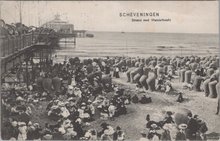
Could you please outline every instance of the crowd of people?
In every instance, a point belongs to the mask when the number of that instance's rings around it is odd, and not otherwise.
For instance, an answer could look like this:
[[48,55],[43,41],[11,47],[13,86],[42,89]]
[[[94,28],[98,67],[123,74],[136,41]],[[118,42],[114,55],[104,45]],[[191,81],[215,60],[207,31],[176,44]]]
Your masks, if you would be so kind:
[[[12,24],[5,23],[5,21],[1,19],[0,20],[0,33],[1,31],[0,37],[8,44],[6,44],[0,48],[2,48],[1,50],[2,54],[7,55],[8,55],[6,51],[6,50],[10,50],[17,51],[16,49],[11,49],[16,47],[11,45],[10,43],[17,44],[19,44],[18,41],[23,42],[24,42],[21,47],[21,44],[20,47],[21,48],[17,47],[18,49],[23,48],[27,46],[23,46],[26,42],[31,43],[36,43],[41,42],[50,43],[53,47],[56,46],[57,46],[59,40],[59,36],[56,31],[50,28],[38,27],[32,26],[28,26],[21,23],[10,23]],[[9,44],[8,46],[6,45]],[[8,41],[9,43],[7,43]]]
[[208,128],[205,121],[204,121],[196,115],[193,116],[191,112],[189,112],[182,116],[185,116],[185,121],[180,122],[180,123],[176,123],[175,118],[178,122],[178,117],[177,120],[171,111],[167,111],[165,116],[163,120],[157,121],[152,120],[151,121],[149,113],[146,117],[146,121],[147,121],[145,128],[146,129],[141,132],[142,138],[141,136],[140,141],[152,141],[150,140],[156,141],[160,141],[158,140],[164,141],[168,141],[174,140],[178,141],[193,140],[206,140],[206,136],[205,134],[208,130]]
[[[48,139],[77,139],[84,138],[84,136],[89,134],[82,129],[84,125],[89,126],[90,122],[95,120],[93,115],[98,114],[100,118],[105,120],[109,119],[113,120],[116,117],[127,113],[126,105],[130,103],[130,95],[125,94],[123,89],[112,83],[109,67],[108,58],[105,61],[101,59],[96,59],[80,60],[77,58],[71,58],[67,63],[65,60],[63,64],[54,63],[51,61],[47,61],[42,64],[34,64],[34,72],[30,72],[30,79],[35,79],[31,85],[27,87],[24,85],[18,84],[14,85],[4,84],[2,90],[6,93],[3,93],[2,98],[4,112],[10,118],[4,122],[6,127],[3,138],[8,139],[19,139],[23,140],[30,139],[43,139],[46,137],[52,137]],[[32,123],[31,119],[32,109],[35,106],[39,105],[41,101],[48,101],[46,109],[48,118],[58,123],[54,125],[46,124],[44,128],[40,127],[38,123]],[[12,130],[17,132],[12,134],[7,130]],[[17,79],[21,79],[23,77],[19,75]],[[92,134],[95,131],[91,130]],[[110,92],[114,94],[109,95]]]
[[[120,115],[127,114],[127,109],[126,105],[131,103],[139,103],[146,104],[152,102],[151,98],[144,95],[140,98],[136,95],[130,95],[124,92],[125,90],[116,84],[112,82],[112,76],[119,79],[121,72],[125,72],[129,82],[136,83],[138,88],[142,88],[146,91],[162,91],[168,93],[172,90],[171,79],[176,75],[180,75],[180,79],[183,79],[182,74],[178,74],[183,68],[187,68],[194,73],[201,76],[205,78],[211,77],[210,84],[213,80],[218,82],[218,78],[219,58],[215,56],[203,58],[191,56],[192,57],[177,57],[173,58],[167,57],[150,57],[146,59],[138,58],[112,57],[88,59],[80,60],[77,56],[61,63],[53,63],[52,60],[34,64],[34,69],[30,72],[29,77],[32,83],[27,87],[21,83],[10,85],[5,82],[2,86],[2,110],[5,117],[3,121],[2,136],[3,139],[19,140],[30,140],[34,139],[53,140],[68,140],[79,139],[92,140],[96,139],[107,140],[125,140],[125,134],[120,127],[113,128],[109,124],[105,123],[101,125],[103,129],[100,133],[97,129],[84,130],[84,126],[90,126],[91,122],[96,120],[97,116],[103,120],[113,120]],[[178,129],[176,140],[188,139],[192,140],[198,134],[203,140],[203,136],[206,131],[201,131],[200,126],[201,120],[198,120],[196,130],[191,129],[190,120],[197,120],[195,116],[189,115],[189,123],[177,125],[168,111],[166,121],[151,121],[148,116],[147,120],[148,122],[147,128],[150,131],[142,134],[142,140],[147,139],[151,140],[158,137],[158,140],[169,140],[169,132],[168,128],[174,128]],[[31,116],[33,107],[37,107],[43,100],[49,104],[45,107],[46,113],[49,119],[56,122],[58,124],[52,124],[46,123],[43,128],[39,123],[32,123]],[[198,85],[191,76],[189,81],[187,76],[183,82],[189,82],[189,84]],[[160,129],[164,131],[161,135],[156,130]],[[22,78],[22,73],[19,73],[17,80]],[[209,73],[210,67],[213,71],[212,75]],[[191,131],[186,133],[185,129]],[[113,70],[113,75],[110,74]]]

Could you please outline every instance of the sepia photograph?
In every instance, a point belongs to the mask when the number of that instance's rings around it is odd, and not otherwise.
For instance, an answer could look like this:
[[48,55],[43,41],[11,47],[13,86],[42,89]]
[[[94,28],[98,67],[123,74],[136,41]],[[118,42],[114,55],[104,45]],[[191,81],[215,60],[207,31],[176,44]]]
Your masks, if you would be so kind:
[[109,141],[212,141],[220,141],[220,76],[219,19],[219,1],[69,1],[38,1],[12,1],[0,0],[0,45],[1,69],[0,73],[1,79],[0,96],[1,102],[0,119],[0,140],[19,141],[31,140],[36,141],[46,140]]

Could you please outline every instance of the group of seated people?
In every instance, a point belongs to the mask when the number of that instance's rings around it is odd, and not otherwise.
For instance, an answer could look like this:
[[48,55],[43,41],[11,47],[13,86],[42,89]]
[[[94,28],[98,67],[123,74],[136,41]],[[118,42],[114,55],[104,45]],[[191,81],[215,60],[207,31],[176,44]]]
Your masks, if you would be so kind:
[[[9,118],[3,122],[4,128],[2,128],[4,132],[3,139],[18,139],[22,140],[31,139],[73,139],[90,139],[97,136],[101,138],[109,138],[108,131],[98,134],[95,128],[84,132],[84,126],[89,126],[91,121],[95,120],[97,112],[101,119],[109,119],[113,120],[116,117],[127,113],[126,105],[132,102],[146,104],[152,102],[151,98],[144,95],[140,98],[136,95],[132,96],[127,94],[118,86],[114,86],[110,73],[114,64],[117,64],[119,71],[121,71],[120,62],[124,63],[127,58],[119,58],[93,59],[84,60],[83,62],[77,57],[61,64],[54,64],[51,62],[46,62],[40,65],[45,69],[38,69],[36,64],[35,75],[35,79],[33,84],[27,87],[20,84],[13,86],[13,88],[7,85],[3,87],[4,92],[2,95],[3,115]],[[165,83],[164,79],[170,80],[176,72],[177,65],[170,65],[174,67],[165,73],[163,71],[155,72],[156,70],[160,70],[154,62],[156,60],[152,58],[144,63],[151,62],[147,67],[158,68],[156,69],[147,70],[152,74],[146,77],[146,73],[143,79],[145,81],[136,81],[138,87],[145,87],[153,91],[152,83],[154,84],[154,90],[162,90]],[[149,117],[147,118],[148,124],[147,128],[150,134],[142,134],[150,139],[155,138],[155,134],[159,139],[162,139],[169,135],[167,124],[175,124],[171,117],[171,115],[168,111],[166,120],[162,122],[160,121],[151,123]],[[48,118],[58,123],[53,125],[47,123],[44,128],[37,123],[31,123],[31,117],[33,113],[32,108],[40,107],[39,102],[44,101],[48,102],[47,107],[45,107]],[[184,132],[192,127],[186,124],[177,127],[180,133],[181,139],[185,139],[188,135]],[[195,116],[192,120],[198,120],[198,128],[192,133],[201,136],[206,132],[201,130],[199,119]],[[158,128],[164,130],[165,135],[156,133]],[[150,78],[153,73],[153,82],[148,83],[147,78]],[[121,68],[131,67],[128,62]],[[116,130],[120,130],[119,135],[122,135],[120,127]],[[167,83],[171,90],[172,88],[171,84]],[[136,65],[139,66],[140,62],[136,61]],[[170,60],[172,64],[176,64],[176,62]],[[113,91],[114,95],[108,93]],[[159,67],[163,67],[163,65],[159,65]],[[137,77],[141,80],[141,76]],[[165,91],[168,89],[166,86]],[[144,68],[140,65],[142,69]]]
[[130,95],[128,95],[124,93],[124,89],[118,89],[118,87],[114,88],[116,89],[114,95],[109,99],[104,98],[104,99],[97,107],[97,108],[100,112],[102,120],[103,119],[109,118],[113,120],[115,116],[116,117],[117,117],[121,115],[127,114],[127,110],[126,106],[128,103],[129,105],[131,101],[130,99]]
[[[36,81],[30,86],[26,87],[26,85],[20,86],[20,84],[13,86],[4,86],[5,93],[3,96],[2,101],[5,119],[3,128],[4,132],[3,139],[9,139],[13,140],[16,139],[20,140],[43,139],[79,139],[84,136],[83,126],[89,126],[91,121],[95,120],[94,115],[99,113],[101,118],[108,118],[113,119],[116,117],[126,113],[126,107],[125,105],[130,103],[130,99],[119,86],[114,86],[111,81],[111,77],[108,75],[107,77],[103,76],[104,80],[95,73],[100,70],[102,74],[106,69],[101,70],[98,64],[93,62],[92,70],[89,74],[94,73],[94,76],[86,77],[89,76],[87,69],[88,64],[80,64],[74,65],[75,70],[71,70],[71,65],[65,62],[62,64],[57,64],[53,65],[52,62],[45,62],[46,66],[44,70],[39,71],[35,68],[35,77]],[[50,120],[57,122],[57,124],[53,125],[47,123],[44,128],[37,123],[32,123],[32,115],[35,108],[43,110],[46,110],[47,115]],[[47,107],[43,107],[39,104],[42,102],[48,102]],[[114,92],[113,96],[109,95],[109,92]]]
[[177,141],[194,140],[206,140],[206,136],[205,134],[208,130],[208,128],[205,122],[196,115],[195,114],[192,118],[192,113],[188,113],[187,116],[187,121],[183,123],[179,123],[177,124],[174,119],[174,115],[171,111],[167,111],[165,116],[163,120],[159,121],[155,121],[150,119],[150,115],[148,114],[146,118],[147,121],[145,131],[144,129],[141,133],[142,137],[141,136],[140,141],[164,141],[173,140]]

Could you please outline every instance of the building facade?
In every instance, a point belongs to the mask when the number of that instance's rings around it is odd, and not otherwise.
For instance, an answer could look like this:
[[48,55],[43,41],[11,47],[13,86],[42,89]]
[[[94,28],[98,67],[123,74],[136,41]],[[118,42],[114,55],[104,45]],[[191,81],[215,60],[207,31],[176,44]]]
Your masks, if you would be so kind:
[[46,28],[50,28],[55,30],[56,32],[66,34],[72,34],[74,31],[74,26],[73,24],[69,24],[67,21],[63,21],[61,20],[59,15],[56,15],[54,20],[52,20],[42,25],[42,27]]

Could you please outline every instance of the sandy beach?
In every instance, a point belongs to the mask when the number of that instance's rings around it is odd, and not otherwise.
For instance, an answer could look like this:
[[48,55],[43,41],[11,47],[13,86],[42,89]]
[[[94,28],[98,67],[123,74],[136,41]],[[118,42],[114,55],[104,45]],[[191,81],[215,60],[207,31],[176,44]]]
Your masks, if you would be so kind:
[[[193,114],[196,114],[207,123],[208,129],[207,136],[210,141],[218,138],[220,134],[220,115],[215,115],[217,104],[217,99],[212,99],[204,96],[204,92],[198,92],[186,90],[182,89],[182,85],[176,77],[172,82],[173,88],[174,86],[175,91],[179,91],[183,92],[184,102],[180,103],[176,102],[177,96],[178,95],[172,94],[169,95],[164,93],[158,92],[154,92],[140,93],[135,90],[135,84],[127,83],[126,80],[126,76],[124,73],[120,73],[121,77],[118,79],[113,78],[113,82],[117,84],[121,87],[125,88],[125,93],[130,93],[131,95],[138,94],[138,96],[146,95],[152,97],[152,103],[146,104],[133,104],[127,105],[127,109],[128,113],[119,117],[115,118],[115,121],[109,120],[104,120],[100,119],[98,110],[95,116],[96,120],[92,122],[90,126],[85,126],[84,124],[84,129],[89,129],[94,128],[98,130],[101,130],[100,124],[105,121],[114,127],[119,126],[125,131],[127,140],[137,140],[141,137],[140,133],[145,127],[146,121],[145,119],[147,114],[150,114],[153,120],[159,120],[164,118],[165,112],[169,110],[174,111],[179,108],[186,108],[192,111]],[[45,123],[55,124],[55,122],[48,119],[45,108],[48,102],[42,102],[37,106],[33,108],[33,112],[32,119],[37,122],[44,126]],[[109,96],[112,94],[110,92]]]

